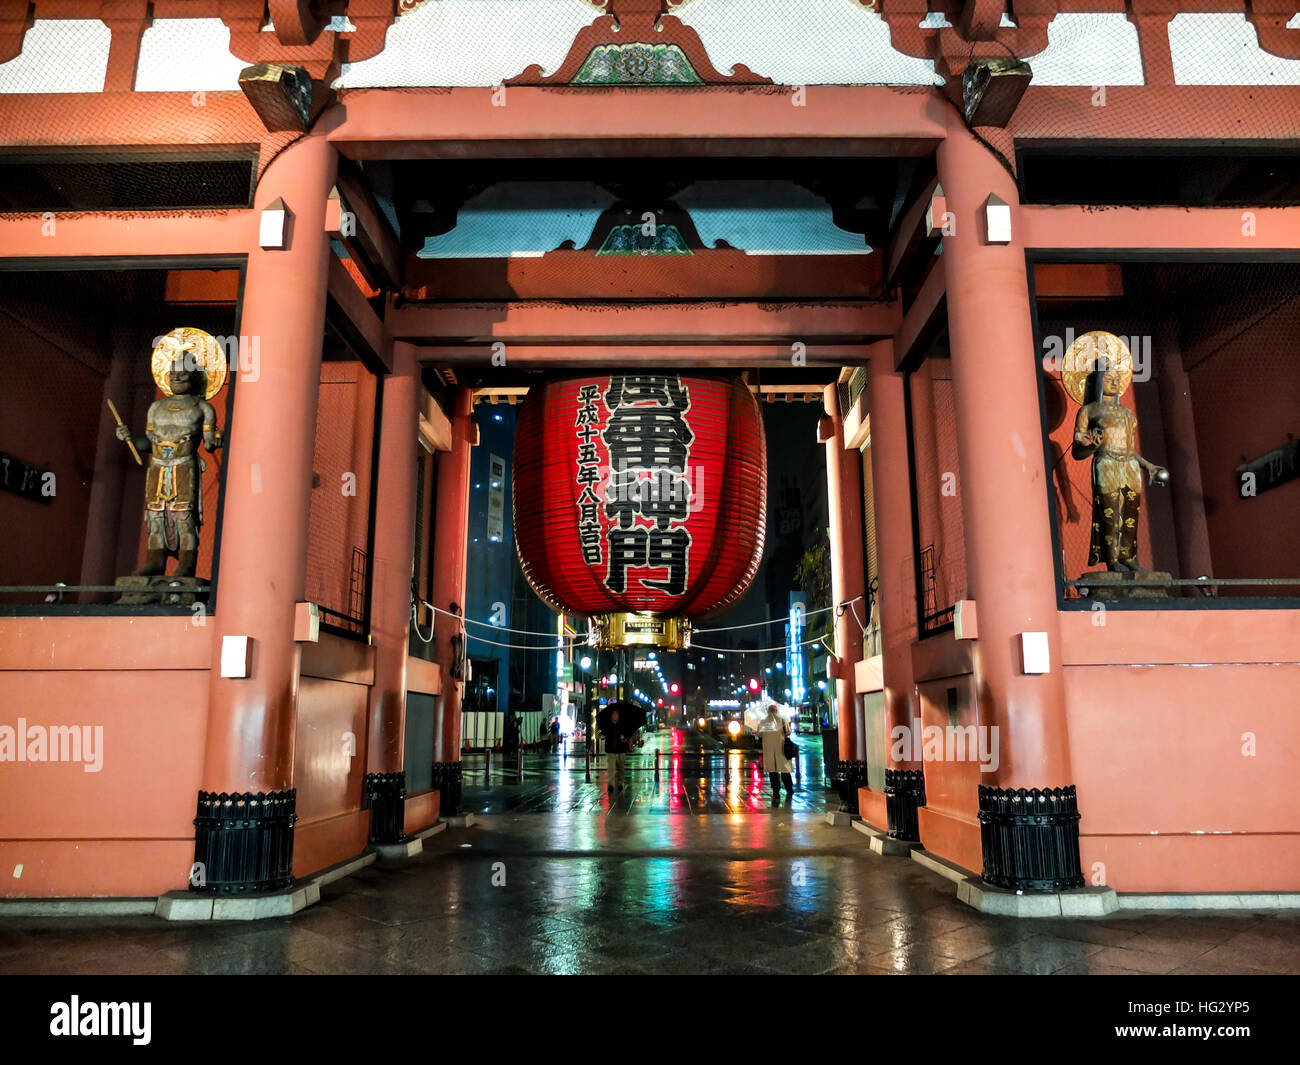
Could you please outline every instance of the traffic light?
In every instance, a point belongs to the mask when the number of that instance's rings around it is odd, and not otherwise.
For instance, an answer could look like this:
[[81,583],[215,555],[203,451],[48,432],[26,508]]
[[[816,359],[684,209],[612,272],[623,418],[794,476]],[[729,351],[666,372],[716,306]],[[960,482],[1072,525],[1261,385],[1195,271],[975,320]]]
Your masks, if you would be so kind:
[[669,685],[670,693],[674,695],[678,694],[680,691],[680,685],[676,682],[674,682]]
[[756,678],[750,678],[748,682],[748,687],[751,692],[758,692],[760,687],[759,682]]

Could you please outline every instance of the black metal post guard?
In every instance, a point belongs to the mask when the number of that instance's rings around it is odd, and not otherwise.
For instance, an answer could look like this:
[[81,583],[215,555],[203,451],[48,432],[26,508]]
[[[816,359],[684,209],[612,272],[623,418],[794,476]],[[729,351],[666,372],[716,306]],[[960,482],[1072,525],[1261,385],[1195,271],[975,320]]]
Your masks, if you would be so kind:
[[432,785],[441,791],[440,808],[440,816],[454,816],[460,813],[462,782],[462,763],[457,762],[433,762],[432,767]]
[[366,774],[364,780],[363,805],[371,811],[369,839],[371,843],[382,844],[400,843],[404,838],[405,773],[401,772]]
[[845,760],[841,759],[838,763],[837,781],[842,803],[842,811],[857,815],[859,811],[859,802],[858,789],[867,784],[867,762],[863,760]]
[[978,791],[983,859],[983,879],[991,885],[1026,892],[1052,892],[1083,886],[1079,845],[1079,816],[1075,786],[1040,789],[1004,789],[980,785]]
[[918,808],[926,804],[923,770],[896,770],[886,768],[884,794],[885,794],[889,837],[906,842],[920,842]]
[[199,791],[195,824],[195,868],[191,875],[190,890],[212,894],[244,894],[278,890],[292,883],[293,832],[296,821],[296,788],[268,793],[221,793]]

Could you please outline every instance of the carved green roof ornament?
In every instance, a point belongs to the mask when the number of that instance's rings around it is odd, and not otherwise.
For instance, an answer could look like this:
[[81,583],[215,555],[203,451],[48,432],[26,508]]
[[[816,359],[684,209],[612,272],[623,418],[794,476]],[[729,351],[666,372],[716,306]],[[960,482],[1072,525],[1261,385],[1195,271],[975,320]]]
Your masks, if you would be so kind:
[[614,86],[635,85],[700,85],[704,84],[679,46],[672,44],[651,44],[631,42],[626,44],[599,45],[590,52],[572,81],[572,85]]
[[652,233],[646,234],[646,227],[636,223],[613,226],[596,254],[600,256],[615,255],[694,255],[677,226],[671,224],[654,226]]

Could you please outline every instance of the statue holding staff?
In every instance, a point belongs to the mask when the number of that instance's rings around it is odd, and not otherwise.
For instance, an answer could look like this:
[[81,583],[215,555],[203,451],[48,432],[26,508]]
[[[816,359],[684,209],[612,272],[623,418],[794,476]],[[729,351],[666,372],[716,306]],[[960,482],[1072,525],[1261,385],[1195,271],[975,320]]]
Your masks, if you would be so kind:
[[119,424],[115,435],[150,456],[146,478],[144,523],[148,534],[146,560],[133,574],[139,578],[165,575],[168,557],[177,558],[176,578],[190,578],[195,574],[203,509],[201,482],[205,465],[199,455],[200,444],[213,453],[223,445],[211,400],[222,388],[228,371],[224,354],[214,338],[199,328],[178,328],[162,338],[152,352],[152,374],[164,396],[149,406],[145,438],[133,438],[129,426]]
[[1132,355],[1122,339],[1107,332],[1090,332],[1078,337],[1066,352],[1061,379],[1067,391],[1081,406],[1075,422],[1072,453],[1076,459],[1092,457],[1092,525],[1089,565],[1105,564],[1109,572],[1142,572],[1137,560],[1137,543],[1141,504],[1142,470],[1146,471],[1152,484],[1167,486],[1169,471],[1150,462],[1136,452],[1137,417],[1119,399],[1132,381]]

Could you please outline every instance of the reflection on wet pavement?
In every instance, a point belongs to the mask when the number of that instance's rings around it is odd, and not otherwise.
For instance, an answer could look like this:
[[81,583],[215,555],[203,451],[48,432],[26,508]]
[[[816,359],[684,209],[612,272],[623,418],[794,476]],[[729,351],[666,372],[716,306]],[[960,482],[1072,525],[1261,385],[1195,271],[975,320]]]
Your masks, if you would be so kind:
[[[586,752],[582,744],[573,744],[556,753],[525,753],[522,780],[516,756],[472,754],[463,756],[465,808],[478,812],[603,812],[627,814],[656,813],[709,814],[772,811],[771,790],[758,750],[728,750],[715,740],[675,729],[650,734],[641,752],[628,757],[628,788],[614,796],[609,792],[604,755],[593,756],[588,782]],[[781,807],[804,814],[838,808],[838,798],[824,787],[820,736],[800,736],[794,797],[788,801],[782,792]]]
[[986,916],[956,902],[952,885],[908,859],[875,856],[852,829],[828,827],[821,816],[780,810],[761,815],[738,813],[705,816],[619,817],[607,813],[489,814],[477,828],[447,830],[427,841],[425,854],[397,864],[372,867],[322,888],[322,902],[291,918],[245,923],[167,924],[152,918],[0,920],[0,973],[537,973],[541,974],[1008,973],[1239,973],[1300,971],[1300,913],[1122,913],[1100,920],[1024,920]]
[[[739,758],[729,778],[720,756],[702,773],[681,748],[679,769],[640,768],[626,797],[610,804],[599,764],[589,785],[583,780],[585,759],[565,768],[550,754],[528,760],[523,785],[494,769],[491,786],[474,785],[471,763],[467,796],[484,814],[478,827],[446,830],[426,841],[423,855],[370,868],[321,888],[322,902],[292,917],[247,923],[169,924],[153,918],[0,918],[0,973],[290,973],[785,974],[1214,973],[1300,972],[1300,913],[1121,912],[1105,919],[1020,920],[983,915],[955,901],[953,885],[911,860],[873,855],[859,832],[825,825],[819,767],[805,766],[805,784],[790,807],[773,808],[749,758]],[[680,816],[620,816],[678,811]]]

